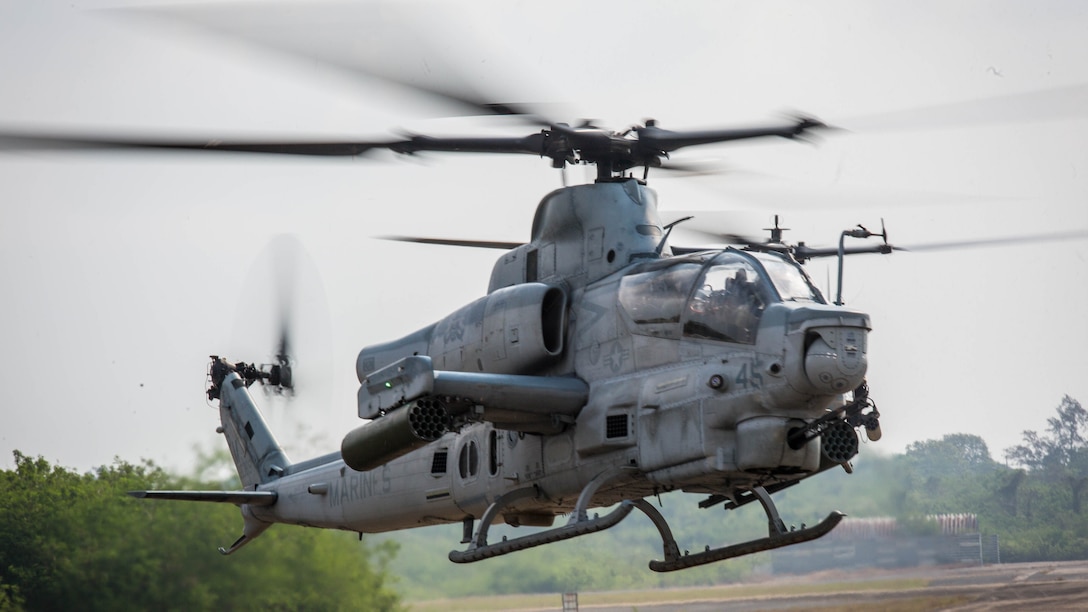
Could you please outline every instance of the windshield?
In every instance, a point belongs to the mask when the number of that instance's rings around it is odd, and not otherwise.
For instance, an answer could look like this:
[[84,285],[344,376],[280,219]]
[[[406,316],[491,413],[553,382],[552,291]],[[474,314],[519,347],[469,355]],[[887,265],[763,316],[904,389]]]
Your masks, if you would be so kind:
[[619,286],[619,302],[634,324],[632,330],[636,333],[661,337],[679,337],[680,333],[690,337],[748,344],[755,343],[760,319],[768,304],[784,300],[824,303],[822,297],[797,265],[775,254],[753,254],[727,250],[715,256],[706,264],[686,261],[624,276]]
[[701,265],[686,263],[659,270],[625,276],[621,282],[619,297],[621,304],[635,323],[642,324],[665,323],[679,323],[682,310],[697,276],[701,270]]
[[746,257],[734,252],[725,252],[715,258],[706,268],[689,301],[683,331],[688,336],[749,344],[755,343],[759,320],[766,306],[777,299],[771,286],[760,270]]
[[825,303],[820,293],[810,282],[803,272],[796,264],[777,255],[769,254],[756,255],[776,289],[781,298],[785,301],[805,301],[821,303]]

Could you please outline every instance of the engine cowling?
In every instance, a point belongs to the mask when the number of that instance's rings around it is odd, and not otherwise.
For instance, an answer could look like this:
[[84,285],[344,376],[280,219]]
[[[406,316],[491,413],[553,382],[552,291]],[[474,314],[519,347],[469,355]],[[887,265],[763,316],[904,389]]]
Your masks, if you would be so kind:
[[429,352],[437,369],[456,371],[475,371],[505,374],[531,373],[553,361],[562,354],[567,320],[566,295],[561,289],[539,283],[529,283],[500,289],[437,323],[430,343]]
[[357,373],[360,383],[370,374],[405,357],[421,354],[430,355],[437,370],[507,374],[533,374],[557,360],[563,352],[567,325],[567,296],[562,289],[540,283],[527,283],[497,290],[462,308],[431,326],[399,340],[362,349],[357,360]]

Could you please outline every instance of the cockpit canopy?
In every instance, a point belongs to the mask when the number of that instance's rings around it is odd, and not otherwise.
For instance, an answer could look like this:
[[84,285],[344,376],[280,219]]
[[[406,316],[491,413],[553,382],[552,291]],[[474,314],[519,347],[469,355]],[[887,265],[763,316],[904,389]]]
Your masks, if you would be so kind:
[[655,336],[676,337],[682,336],[747,344],[755,343],[760,316],[769,304],[782,301],[827,303],[797,264],[777,254],[749,253],[729,249],[704,261],[679,261],[670,266],[627,275],[621,281],[619,296],[620,303],[642,333]]

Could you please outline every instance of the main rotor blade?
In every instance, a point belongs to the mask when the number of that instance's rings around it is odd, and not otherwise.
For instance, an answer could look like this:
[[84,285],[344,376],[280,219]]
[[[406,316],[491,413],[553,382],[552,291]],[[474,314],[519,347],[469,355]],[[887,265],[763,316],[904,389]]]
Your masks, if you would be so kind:
[[449,239],[419,237],[399,236],[381,236],[380,239],[387,240],[425,244],[468,247],[508,250],[521,246],[526,243],[520,242],[487,241],[475,240]]
[[735,173],[736,169],[720,161],[676,160],[669,161],[662,161],[659,165],[655,167],[655,171],[664,171],[673,176],[693,177],[698,176],[707,176],[727,174]]
[[442,137],[414,136],[405,139],[381,141],[232,141],[179,139],[152,137],[125,137],[86,135],[67,135],[0,130],[0,151],[143,149],[209,151],[314,156],[360,156],[376,149],[386,149],[401,153],[412,153],[420,151],[543,154],[546,137],[542,132],[523,137]]
[[314,141],[308,142],[236,141],[177,139],[162,137],[129,137],[25,132],[0,130],[0,151],[80,150],[141,149],[210,151],[318,156],[358,156],[378,148],[390,148],[399,141]]
[[421,13],[418,6],[406,7],[390,2],[345,3],[273,2],[257,6],[244,4],[175,6],[117,10],[120,16],[164,19],[218,35],[232,42],[242,42],[287,58],[309,62],[319,68],[333,69],[355,81],[388,83],[411,91],[421,98],[438,101],[452,114],[514,115],[537,125],[549,125],[541,110],[532,104],[514,102],[516,91],[511,85],[513,74],[496,74],[493,60],[488,66],[491,79],[471,78],[480,68],[450,54],[452,48],[464,54],[467,43],[479,38],[472,36],[471,28],[477,26],[452,9],[433,2]]
[[1088,230],[1074,230],[1070,231],[1043,234],[1001,237],[984,239],[931,243],[908,246],[893,246],[893,250],[913,252],[935,251],[1011,245],[1084,239],[1088,239]]
[[696,235],[712,243],[717,244],[745,245],[760,244],[764,242],[756,238],[739,234],[731,233],[719,233],[691,227],[683,228],[685,233]]
[[401,153],[412,153],[422,151],[451,152],[498,153],[519,153],[541,155],[545,154],[545,145],[549,138],[542,132],[523,137],[444,137],[414,136],[407,140],[387,144],[385,148]]
[[812,130],[829,128],[824,123],[809,117],[800,117],[793,122],[786,124],[749,128],[673,131],[660,128],[651,122],[647,126],[635,129],[638,135],[640,148],[647,153],[668,153],[684,147],[764,137],[778,137],[790,139],[801,138]]

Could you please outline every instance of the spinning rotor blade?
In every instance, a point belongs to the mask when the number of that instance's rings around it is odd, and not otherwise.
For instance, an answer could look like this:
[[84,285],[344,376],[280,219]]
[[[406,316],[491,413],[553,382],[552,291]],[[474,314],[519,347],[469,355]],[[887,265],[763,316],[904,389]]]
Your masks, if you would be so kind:
[[[902,246],[887,243],[887,233],[882,224],[881,233],[870,233],[864,228],[860,228],[868,237],[884,238],[883,242],[860,245],[844,245],[842,251],[844,255],[871,253],[888,254],[894,251],[917,252],[950,250],[1053,242],[1071,240],[1088,239],[1088,229],[1039,234],[952,241]],[[765,228],[772,232],[773,239],[763,240],[732,232],[721,232],[709,230],[694,224],[684,224],[682,232],[703,238],[712,244],[726,244],[740,246],[751,250],[789,253],[800,262],[823,257],[837,257],[840,249],[836,246],[814,247],[803,243],[791,244],[781,239],[781,234],[789,228],[779,228],[777,215],[774,228]],[[750,219],[746,222],[743,215],[731,213],[723,220],[713,224],[735,227],[751,227]],[[691,253],[719,247],[703,248],[679,247],[673,245],[672,249],[675,254]],[[720,215],[720,213],[694,213],[695,218]]]
[[[1044,234],[1002,237],[996,238],[921,244],[907,247],[883,243],[854,246],[844,246],[842,253],[846,255],[872,253],[889,254],[895,251],[914,252],[936,251],[1040,243],[1088,238],[1088,230],[1073,231]],[[815,247],[799,244],[786,247],[797,260],[803,262],[811,259],[825,257],[837,257],[839,253],[838,247]],[[753,248],[767,250],[767,245],[749,245]],[[778,250],[772,243],[772,250]]]
[[904,247],[900,246],[892,246],[893,250],[915,252],[950,250],[969,248],[987,247],[1048,242],[1083,239],[1088,238],[1088,230],[1072,230],[1074,231],[1059,232],[1044,234],[1004,237],[985,239],[958,241],[922,244]]
[[655,170],[665,171],[675,176],[681,176],[685,177],[729,174],[733,173],[735,169],[721,162],[701,161],[663,161]]
[[408,139],[380,141],[302,141],[288,142],[199,140],[150,137],[146,138],[84,135],[63,135],[0,131],[0,150],[26,151],[51,150],[119,150],[132,149],[212,151],[242,153],[255,153],[310,156],[360,156],[377,149],[386,149],[401,153],[413,153],[421,151],[492,153],[511,153],[542,154],[543,134],[534,134],[527,137],[461,138],[439,138],[424,136],[413,136]]
[[795,118],[792,122],[782,125],[752,128],[729,129],[696,130],[679,132],[661,129],[656,126],[656,122],[648,121],[646,127],[636,128],[640,145],[645,152],[669,153],[685,147],[772,136],[790,139],[805,137],[810,130],[829,128],[822,121],[809,117],[801,116]]
[[636,129],[639,139],[597,128],[573,128],[562,123],[523,137],[436,137],[417,135],[397,140],[373,141],[235,141],[50,134],[0,130],[0,150],[62,150],[135,149],[210,151],[315,156],[358,156],[378,148],[406,154],[425,151],[442,152],[528,154],[551,158],[555,167],[578,162],[598,164],[598,175],[606,177],[636,166],[660,166],[662,156],[683,147],[771,136],[796,138],[824,124],[802,117],[793,123],[753,128],[678,132],[664,131],[651,125]]
[[[936,251],[1040,243],[1088,238],[1088,230],[1073,231],[1044,234],[1003,237],[996,238],[921,244],[907,247],[883,243],[854,246],[843,246],[842,255],[849,255],[870,253],[889,254],[895,251],[914,252]],[[794,258],[801,262],[822,257],[837,257],[839,253],[838,247],[814,247],[801,244],[787,247]],[[765,246],[757,245],[749,245],[755,249],[767,250]]]
[[700,229],[685,228],[685,233],[694,234],[700,236],[704,239],[713,244],[748,245],[755,244],[759,244],[764,241],[751,237],[733,233],[718,233]]
[[[440,6],[432,6],[423,20],[417,11],[386,3],[328,6],[322,11],[312,11],[300,4],[274,3],[257,11],[245,5],[118,11],[119,15],[157,18],[180,22],[335,69],[374,85],[386,83],[408,88],[423,97],[449,102],[477,113],[516,115],[546,128],[521,137],[435,137],[423,135],[373,140],[235,140],[52,133],[0,129],[0,150],[135,149],[210,151],[312,156],[360,156],[379,148],[409,154],[423,151],[530,154],[549,158],[556,169],[577,162],[598,164],[598,178],[611,179],[636,166],[660,167],[667,154],[685,147],[761,137],[800,138],[825,124],[806,116],[764,127],[679,131],[663,130],[651,121],[621,133],[601,128],[586,120],[574,127],[546,119],[529,104],[497,102],[512,97],[489,95],[463,74],[470,50],[444,42],[453,23],[462,39],[476,27]],[[511,91],[510,83],[520,81],[521,69],[505,74],[489,62],[488,83]],[[502,54],[489,53],[484,57],[501,58]]]
[[283,235],[273,239],[269,246],[274,267],[273,274],[276,287],[278,340],[274,357],[273,372],[277,375],[270,382],[283,388],[289,394],[293,394],[294,389],[293,366],[293,347],[291,341],[294,318],[294,300],[297,283],[295,278],[297,261],[302,248],[295,238]]
[[118,10],[121,16],[164,20],[179,23],[291,59],[305,61],[319,68],[331,69],[360,84],[384,83],[407,89],[420,98],[436,101],[452,115],[515,115],[539,126],[550,123],[535,105],[513,102],[519,88],[510,86],[522,70],[499,71],[494,61],[502,55],[483,47],[476,52],[489,51],[488,77],[485,83],[463,69],[476,63],[469,42],[477,43],[484,38],[472,30],[478,26],[453,9],[431,2],[421,14],[418,6],[400,6],[395,2],[321,3],[319,11],[307,2],[274,2],[259,6],[238,4],[176,6]]
[[470,247],[506,250],[510,250],[521,246],[526,243],[520,242],[486,241],[476,240],[447,239],[403,236],[383,236],[379,239],[395,241],[425,244]]
[[751,233],[765,224],[764,214],[747,211],[723,210],[669,210],[660,212],[663,222],[684,217],[692,217],[690,221],[677,226],[677,233],[691,235],[714,244],[727,244],[742,245],[766,242],[765,239],[757,238]]
[[329,311],[319,272],[300,239],[292,234],[281,234],[273,237],[254,259],[242,285],[241,298],[233,325],[231,342],[222,349],[229,358],[253,363],[262,373],[263,388],[268,394],[294,399],[301,388],[309,403],[314,402],[325,408],[329,407],[322,396],[327,392],[318,389],[328,380],[329,362]]
[[199,140],[150,137],[124,137],[85,135],[63,135],[0,131],[0,150],[22,151],[109,150],[136,150],[141,149],[210,151],[319,156],[358,156],[377,148],[389,148],[391,142],[335,142],[331,141],[317,142],[272,142],[268,141],[234,142],[215,140]]

